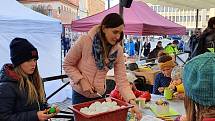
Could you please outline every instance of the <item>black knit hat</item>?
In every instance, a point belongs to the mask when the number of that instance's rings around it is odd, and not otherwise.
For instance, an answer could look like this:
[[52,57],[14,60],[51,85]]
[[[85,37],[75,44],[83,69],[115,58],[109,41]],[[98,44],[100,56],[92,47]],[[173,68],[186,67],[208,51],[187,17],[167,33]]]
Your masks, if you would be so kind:
[[26,39],[22,38],[15,38],[11,41],[10,46],[10,52],[11,60],[13,64],[15,67],[23,63],[24,62],[34,58],[38,59],[38,52],[36,48]]

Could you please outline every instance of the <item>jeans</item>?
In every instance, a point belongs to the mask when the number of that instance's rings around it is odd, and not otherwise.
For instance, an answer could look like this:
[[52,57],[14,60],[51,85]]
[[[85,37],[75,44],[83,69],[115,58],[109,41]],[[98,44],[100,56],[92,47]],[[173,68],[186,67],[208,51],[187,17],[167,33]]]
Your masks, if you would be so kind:
[[[75,104],[86,102],[95,100],[100,99],[101,99],[101,97],[93,98],[88,98],[80,94],[74,90],[72,92],[72,103]],[[103,98],[106,96],[102,95]]]

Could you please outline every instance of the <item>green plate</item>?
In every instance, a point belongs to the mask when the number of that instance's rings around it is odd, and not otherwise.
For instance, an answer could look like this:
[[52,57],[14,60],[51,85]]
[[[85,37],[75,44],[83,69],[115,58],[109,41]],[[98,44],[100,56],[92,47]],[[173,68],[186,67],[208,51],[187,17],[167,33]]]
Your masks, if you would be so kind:
[[154,106],[150,106],[151,109],[154,114],[158,117],[170,116],[174,116],[181,115],[179,113],[172,108],[170,106],[169,112],[165,114],[160,114],[156,111],[156,107]]

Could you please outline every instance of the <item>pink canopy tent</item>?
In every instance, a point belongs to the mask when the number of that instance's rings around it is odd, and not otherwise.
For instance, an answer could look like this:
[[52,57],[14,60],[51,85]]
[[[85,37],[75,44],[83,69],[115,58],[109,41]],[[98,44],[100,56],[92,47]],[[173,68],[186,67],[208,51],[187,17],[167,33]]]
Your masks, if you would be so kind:
[[[124,11],[123,15],[125,23],[125,29],[124,33],[126,34],[151,35],[168,35],[175,34],[180,35],[185,34],[185,32],[186,28],[180,25],[166,19],[162,16],[153,11],[148,5],[142,2],[133,1],[133,2],[130,8],[124,8]],[[97,14],[81,19],[72,22],[72,31],[82,32],[86,32],[93,26],[99,24],[106,15],[110,13],[119,13],[119,5],[116,5],[116,6]]]

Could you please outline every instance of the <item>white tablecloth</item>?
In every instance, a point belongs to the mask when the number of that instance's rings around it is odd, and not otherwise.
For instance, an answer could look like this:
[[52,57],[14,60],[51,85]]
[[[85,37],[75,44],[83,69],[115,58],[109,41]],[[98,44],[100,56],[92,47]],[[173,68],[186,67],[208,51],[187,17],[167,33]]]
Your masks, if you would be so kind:
[[[170,106],[171,107],[181,115],[185,114],[184,101],[182,100],[167,100],[169,102]],[[159,99],[166,100],[164,97],[163,96],[151,94],[152,97],[150,102],[147,103],[152,104]],[[142,112],[143,112],[143,116],[144,116],[148,115],[156,117],[155,116],[155,114],[149,109],[143,109]],[[152,120],[154,119],[150,120],[151,121],[159,121],[157,120]],[[143,121],[147,121],[145,120],[140,120]]]

